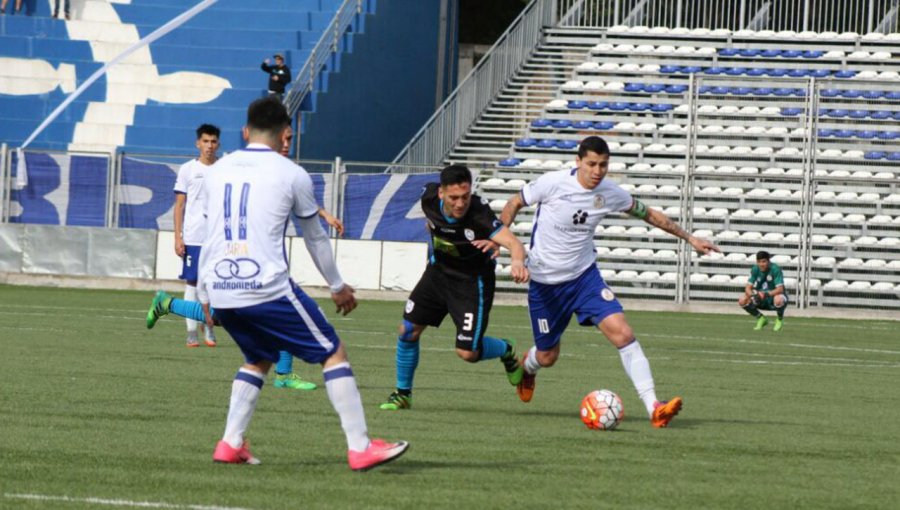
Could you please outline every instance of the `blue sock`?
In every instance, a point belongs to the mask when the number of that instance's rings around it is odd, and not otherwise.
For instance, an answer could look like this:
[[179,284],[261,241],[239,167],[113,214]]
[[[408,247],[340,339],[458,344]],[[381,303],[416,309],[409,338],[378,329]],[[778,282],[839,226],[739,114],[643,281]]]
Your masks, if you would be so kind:
[[[196,301],[188,301],[178,298],[172,298],[169,307],[169,311],[174,314],[190,319],[202,322],[206,321],[203,312],[202,305]],[[213,313],[212,308],[210,313]]]
[[402,339],[398,339],[396,357],[397,383],[397,389],[411,391],[413,383],[414,374],[418,364],[419,358],[419,341],[410,342]]
[[506,353],[508,344],[503,340],[492,337],[486,336],[482,338],[481,355],[480,360],[484,360],[502,357]]
[[279,351],[279,359],[276,366],[276,374],[280,375],[284,375],[292,373],[293,356],[289,352],[285,351]]

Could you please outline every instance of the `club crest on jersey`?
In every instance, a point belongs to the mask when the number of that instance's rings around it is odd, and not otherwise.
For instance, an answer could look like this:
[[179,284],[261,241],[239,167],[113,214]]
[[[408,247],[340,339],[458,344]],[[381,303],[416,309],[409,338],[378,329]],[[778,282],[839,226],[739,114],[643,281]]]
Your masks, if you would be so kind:
[[475,234],[473,230],[469,229],[464,229],[464,234],[467,240],[472,241],[475,239]]
[[594,208],[595,208],[599,209],[603,207],[604,203],[604,199],[602,195],[596,195],[594,198]]
[[405,308],[405,312],[410,314],[413,310],[415,305],[413,301],[409,299],[406,303]]
[[604,300],[608,301],[612,301],[616,298],[612,290],[608,288],[603,288],[601,292],[601,296]]

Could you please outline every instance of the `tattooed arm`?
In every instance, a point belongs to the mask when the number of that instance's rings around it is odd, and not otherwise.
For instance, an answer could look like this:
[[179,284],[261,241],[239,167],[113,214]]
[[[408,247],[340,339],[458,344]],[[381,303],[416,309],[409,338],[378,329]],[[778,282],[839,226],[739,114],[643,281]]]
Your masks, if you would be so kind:
[[635,198],[631,209],[626,212],[630,215],[643,220],[647,223],[651,225],[667,232],[677,237],[685,240],[693,246],[695,250],[702,254],[707,254],[711,252],[720,252],[720,249],[713,243],[707,240],[693,236],[684,230],[680,225],[658,210],[648,207]]

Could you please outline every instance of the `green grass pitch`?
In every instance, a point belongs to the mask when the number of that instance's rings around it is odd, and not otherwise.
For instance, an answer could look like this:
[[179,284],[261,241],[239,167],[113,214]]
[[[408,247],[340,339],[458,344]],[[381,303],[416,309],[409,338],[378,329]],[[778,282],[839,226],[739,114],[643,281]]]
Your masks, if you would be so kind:
[[[403,303],[366,301],[346,319],[337,319],[329,302],[320,302],[348,347],[373,437],[410,440],[412,449],[397,462],[364,474],[349,471],[343,434],[323,388],[309,393],[275,389],[268,380],[248,434],[260,466],[217,465],[211,461],[213,447],[222,434],[232,378],[243,358],[224,330],[217,348],[185,349],[182,321],[167,316],[150,332],[143,320],[152,293],[72,290],[2,286],[0,290],[0,508],[318,509],[664,508],[669,509],[896,508],[900,486],[900,324],[889,322],[792,318],[789,310],[783,332],[754,332],[750,316],[627,312],[650,360],[660,398],[682,395],[686,406],[668,429],[653,430],[614,349],[597,331],[572,325],[563,339],[562,356],[555,367],[540,372],[533,402],[521,404],[497,360],[469,365],[454,355],[452,322],[424,335],[413,410],[393,413],[377,410],[394,385],[394,345]],[[578,404],[586,392],[605,387],[620,394],[627,416],[617,431],[589,431],[578,419]],[[495,307],[488,333],[518,339],[521,350],[532,343],[524,307]],[[320,368],[295,362],[295,370],[321,384]]]

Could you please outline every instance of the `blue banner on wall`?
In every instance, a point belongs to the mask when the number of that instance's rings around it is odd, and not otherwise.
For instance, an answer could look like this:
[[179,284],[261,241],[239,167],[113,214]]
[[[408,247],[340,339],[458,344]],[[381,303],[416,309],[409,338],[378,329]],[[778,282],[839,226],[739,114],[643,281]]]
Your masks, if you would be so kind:
[[143,228],[167,230],[173,230],[172,212],[174,201],[174,186],[180,164],[170,164],[146,161],[128,157],[122,157],[120,182],[118,226],[124,228]]
[[343,217],[346,227],[345,238],[396,241],[427,241],[428,237],[420,204],[422,189],[426,183],[439,181],[439,174],[398,174],[356,175],[350,174],[344,189],[344,202]]
[[18,188],[15,183],[17,158],[13,151],[11,201],[10,222],[56,225],[85,226],[105,226],[106,218],[108,157],[86,156],[26,152],[25,156],[28,184],[23,188]]

